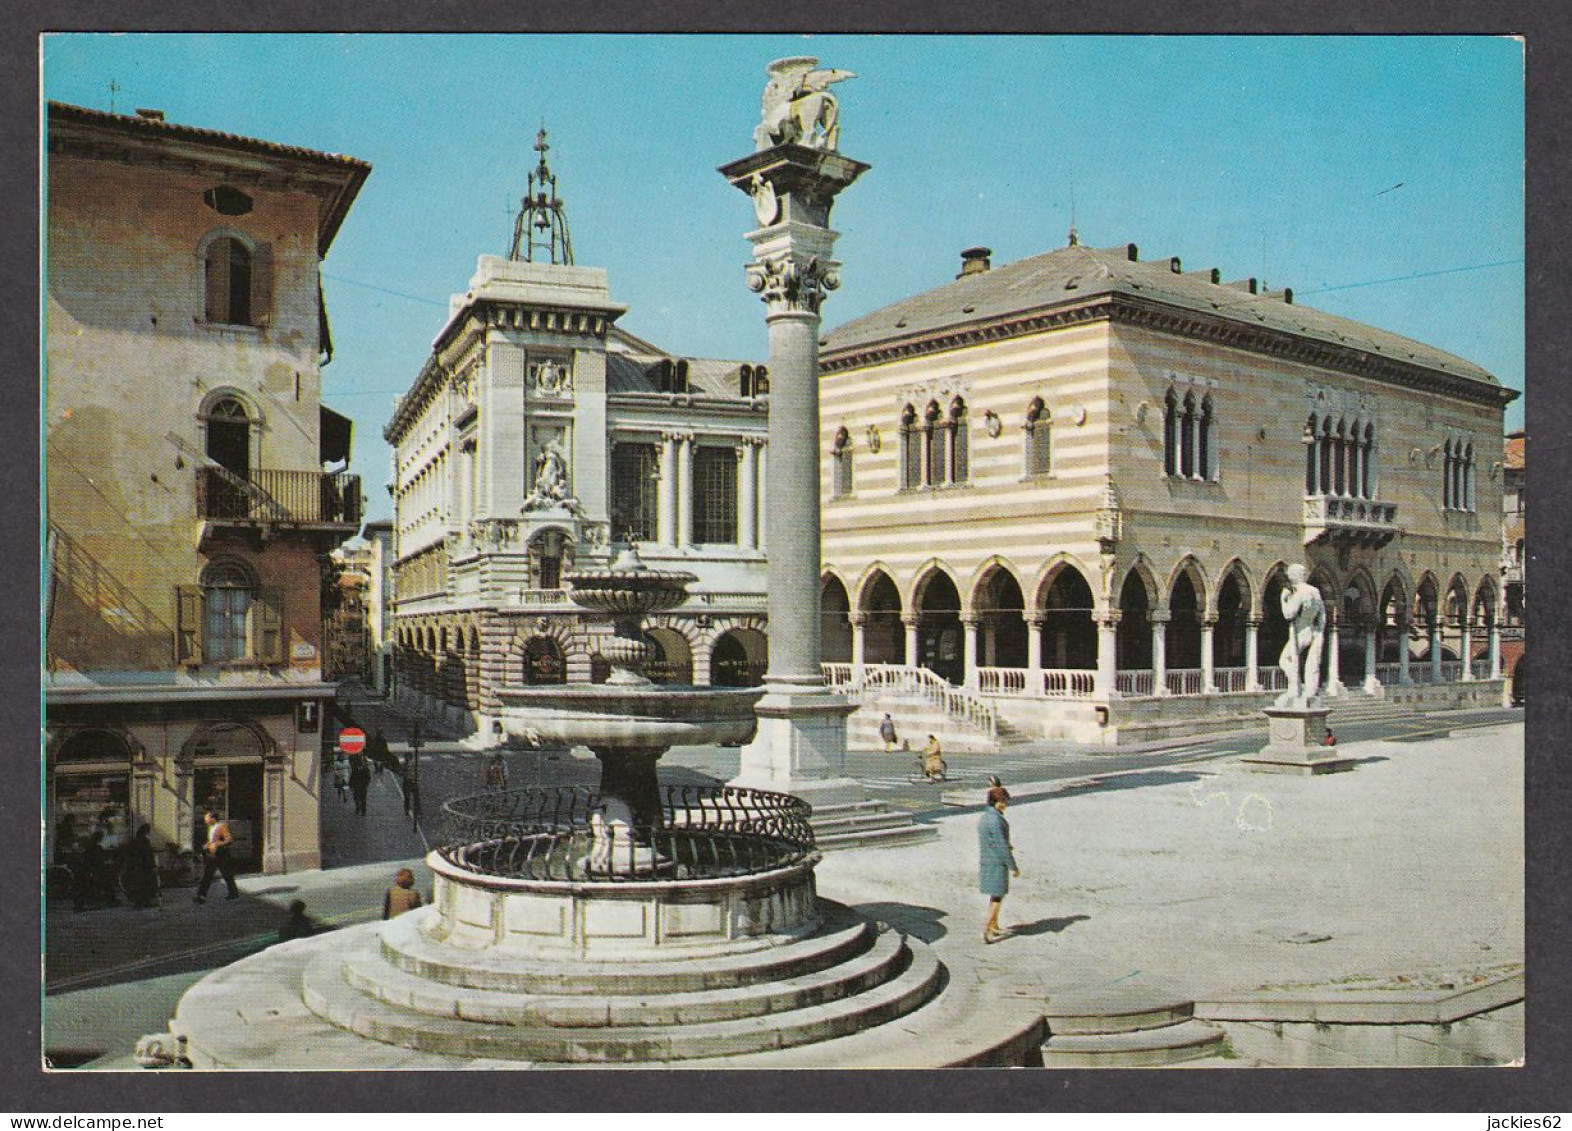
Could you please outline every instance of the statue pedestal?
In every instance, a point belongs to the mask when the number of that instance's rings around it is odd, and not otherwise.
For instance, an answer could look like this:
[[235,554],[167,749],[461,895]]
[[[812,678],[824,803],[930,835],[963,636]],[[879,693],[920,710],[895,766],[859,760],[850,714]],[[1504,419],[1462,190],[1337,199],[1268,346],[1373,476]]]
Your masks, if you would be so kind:
[[1327,733],[1326,718],[1330,710],[1325,707],[1285,707],[1266,707],[1265,712],[1269,722],[1269,740],[1267,745],[1256,754],[1244,756],[1240,761],[1249,769],[1256,772],[1316,775],[1348,771],[1354,768],[1354,759],[1341,756],[1337,747],[1322,745]]
[[827,691],[794,694],[778,690],[768,692],[755,708],[760,723],[755,738],[742,749],[739,774],[728,785],[794,794],[816,808],[857,804],[867,797],[862,783],[843,774],[846,749],[846,719],[857,705]]

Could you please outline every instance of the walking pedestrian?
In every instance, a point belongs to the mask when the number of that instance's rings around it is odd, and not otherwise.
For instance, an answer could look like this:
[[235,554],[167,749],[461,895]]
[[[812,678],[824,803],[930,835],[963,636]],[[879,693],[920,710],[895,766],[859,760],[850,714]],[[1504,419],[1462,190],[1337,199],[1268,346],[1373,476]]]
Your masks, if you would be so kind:
[[341,752],[336,752],[333,761],[333,784],[335,791],[341,802],[347,803],[349,799],[349,789],[348,785],[349,765],[347,757]]
[[406,756],[400,771],[404,809],[404,813],[407,817],[414,812],[418,805],[419,786],[415,775],[414,760],[415,756],[413,752]]
[[77,880],[74,906],[76,910],[84,909],[89,898],[95,895],[103,900],[105,906],[118,906],[119,902],[115,889],[115,881],[103,843],[105,832],[98,828],[89,837],[82,852]]
[[1011,796],[1001,784],[990,788],[986,796],[988,807],[979,821],[979,839],[980,861],[979,885],[981,893],[989,897],[988,913],[983,930],[984,942],[990,944],[1008,936],[1009,931],[1000,927],[998,920],[1003,898],[1008,893],[1010,875],[1020,878],[1020,871],[1013,854],[1008,823],[1004,816]]
[[884,746],[884,751],[887,755],[898,742],[898,737],[895,725],[890,714],[885,712],[879,726],[879,734]]
[[942,756],[942,745],[935,735],[929,733],[927,743],[922,752],[923,773],[926,780],[931,781],[940,781],[944,778],[947,767]]
[[396,769],[396,763],[392,758],[388,742],[382,730],[377,727],[368,743],[367,750],[368,758],[374,766],[378,777],[387,769]]
[[143,822],[139,827],[134,837],[124,851],[121,872],[121,886],[135,908],[150,908],[159,904],[159,879],[156,855],[150,839],[151,825]]
[[413,910],[422,906],[422,899],[415,887],[415,880],[412,870],[408,868],[400,868],[396,874],[394,884],[385,894],[382,918],[388,920]]
[[205,903],[207,894],[216,873],[222,875],[226,886],[226,900],[236,900],[240,894],[235,878],[230,855],[233,838],[227,823],[210,810],[205,812],[203,819],[208,834],[204,850],[204,870],[193,902],[200,904]]
[[356,815],[366,816],[368,792],[371,779],[371,774],[366,758],[362,755],[356,755],[351,761],[351,767],[349,777],[349,787],[354,799]]
[[496,752],[489,759],[484,772],[484,785],[489,790],[506,790],[509,778],[507,765],[500,752]]

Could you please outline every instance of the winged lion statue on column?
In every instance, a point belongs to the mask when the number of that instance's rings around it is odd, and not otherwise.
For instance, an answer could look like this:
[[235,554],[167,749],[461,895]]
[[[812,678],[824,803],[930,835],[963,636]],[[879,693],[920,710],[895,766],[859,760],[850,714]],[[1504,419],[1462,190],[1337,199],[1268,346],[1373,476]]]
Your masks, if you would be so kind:
[[770,63],[766,69],[770,78],[764,90],[762,120],[753,133],[757,149],[761,151],[782,144],[796,144],[827,151],[837,151],[839,135],[837,99],[827,91],[830,84],[857,76],[850,71],[827,69],[815,70],[816,57],[785,57]]

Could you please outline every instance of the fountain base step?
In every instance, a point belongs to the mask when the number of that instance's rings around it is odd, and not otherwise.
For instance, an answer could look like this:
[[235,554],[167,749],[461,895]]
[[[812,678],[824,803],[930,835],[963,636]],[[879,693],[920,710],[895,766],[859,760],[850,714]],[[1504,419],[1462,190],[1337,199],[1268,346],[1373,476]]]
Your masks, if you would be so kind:
[[897,846],[922,842],[936,838],[939,832],[934,825],[916,822],[911,814],[891,807],[882,801],[863,801],[857,803],[816,808],[809,819],[814,831],[816,847],[823,851],[850,848]]
[[276,946],[208,976],[184,995],[170,1028],[186,1037],[194,1065],[207,1068],[360,1069],[622,1065],[759,1066],[840,1066],[859,1063],[910,1067],[1027,1062],[1042,1042],[1042,1010],[1027,1000],[997,1001],[999,990],[983,982],[955,987],[929,947],[827,902],[822,924],[811,936],[730,954],[692,955],[668,962],[586,964],[563,960],[537,961],[531,969],[473,971],[458,981],[452,974],[466,959],[429,937],[418,961],[421,913]]

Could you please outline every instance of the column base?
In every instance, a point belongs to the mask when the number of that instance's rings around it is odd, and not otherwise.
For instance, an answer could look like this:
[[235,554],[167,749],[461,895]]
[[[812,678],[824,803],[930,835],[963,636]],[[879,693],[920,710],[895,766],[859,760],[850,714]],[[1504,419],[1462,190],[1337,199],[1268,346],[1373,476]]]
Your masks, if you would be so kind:
[[824,689],[808,691],[775,684],[756,705],[758,728],[755,738],[742,749],[740,772],[728,785],[789,793],[803,798],[815,807],[850,804],[865,800],[863,784],[844,775],[847,718],[857,705]]
[[1326,718],[1330,709],[1323,706],[1273,707],[1264,710],[1269,723],[1269,742],[1260,752],[1240,758],[1242,765],[1255,772],[1318,775],[1353,770],[1354,759],[1338,755],[1337,748],[1322,745],[1327,733]]

